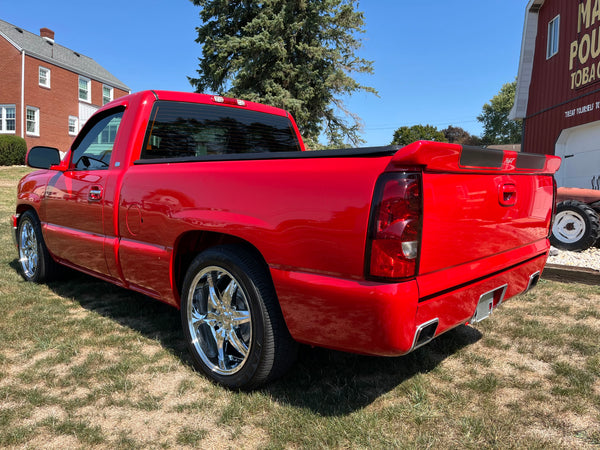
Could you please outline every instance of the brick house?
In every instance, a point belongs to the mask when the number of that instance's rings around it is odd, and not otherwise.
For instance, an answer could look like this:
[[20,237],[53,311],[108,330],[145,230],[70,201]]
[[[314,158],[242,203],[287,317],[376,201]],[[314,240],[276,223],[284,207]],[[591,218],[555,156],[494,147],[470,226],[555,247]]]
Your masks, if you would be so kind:
[[28,148],[37,145],[52,146],[64,152],[68,149],[74,137],[86,121],[99,107],[112,100],[130,93],[129,87],[115,77],[91,58],[57,44],[54,40],[54,31],[42,27],[39,36],[4,21],[0,20],[0,134],[10,134],[22,137],[26,140]]

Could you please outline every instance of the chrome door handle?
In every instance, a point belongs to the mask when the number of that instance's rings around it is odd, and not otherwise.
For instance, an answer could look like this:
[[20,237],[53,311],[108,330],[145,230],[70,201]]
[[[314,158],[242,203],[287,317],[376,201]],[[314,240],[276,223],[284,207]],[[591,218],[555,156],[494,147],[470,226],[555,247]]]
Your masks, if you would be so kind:
[[102,200],[103,192],[103,190],[101,186],[92,186],[90,189],[88,196],[88,201],[91,202],[98,202]]

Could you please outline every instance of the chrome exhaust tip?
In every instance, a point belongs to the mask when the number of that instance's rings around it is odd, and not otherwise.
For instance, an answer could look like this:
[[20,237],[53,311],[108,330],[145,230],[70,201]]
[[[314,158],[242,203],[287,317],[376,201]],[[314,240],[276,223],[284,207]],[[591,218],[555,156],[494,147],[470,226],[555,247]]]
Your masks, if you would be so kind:
[[539,281],[540,277],[541,276],[540,271],[538,271],[534,273],[529,277],[529,281],[527,287],[524,292],[525,293],[532,289],[536,286]]
[[507,283],[495,289],[487,292],[481,295],[479,299],[473,315],[468,323],[476,323],[485,319],[491,315],[494,309],[498,307],[503,301],[508,287]]
[[435,336],[436,331],[439,323],[439,319],[435,318],[418,326],[416,330],[411,351],[424,345],[431,341]]

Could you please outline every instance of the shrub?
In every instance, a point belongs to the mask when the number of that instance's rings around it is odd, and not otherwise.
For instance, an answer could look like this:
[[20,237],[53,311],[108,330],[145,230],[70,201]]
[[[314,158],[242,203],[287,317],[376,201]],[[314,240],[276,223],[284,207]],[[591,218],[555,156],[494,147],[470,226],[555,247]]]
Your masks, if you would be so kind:
[[9,135],[0,135],[0,166],[21,165],[25,164],[25,158],[27,151],[27,146],[25,140],[21,137]]

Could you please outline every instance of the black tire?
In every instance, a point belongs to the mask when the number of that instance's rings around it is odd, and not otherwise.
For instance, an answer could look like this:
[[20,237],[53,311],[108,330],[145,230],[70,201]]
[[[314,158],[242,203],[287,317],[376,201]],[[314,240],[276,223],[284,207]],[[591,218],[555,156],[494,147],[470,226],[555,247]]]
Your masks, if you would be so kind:
[[40,283],[52,280],[56,275],[58,271],[58,265],[52,258],[48,251],[44,241],[39,220],[35,212],[28,210],[21,215],[19,219],[17,233],[17,241],[19,256],[19,272],[26,281]]
[[590,204],[589,205],[600,217],[600,201],[597,201]]
[[296,359],[297,345],[290,335],[283,318],[269,273],[263,262],[251,252],[240,246],[226,245],[208,249],[197,256],[189,266],[184,280],[181,298],[181,319],[185,338],[195,366],[212,380],[230,389],[253,389],[284,374]]
[[600,219],[598,213],[588,205],[582,202],[574,200],[566,200],[557,205],[552,231],[550,238],[551,244],[558,249],[573,251],[582,251],[587,249],[594,245],[600,235]]

